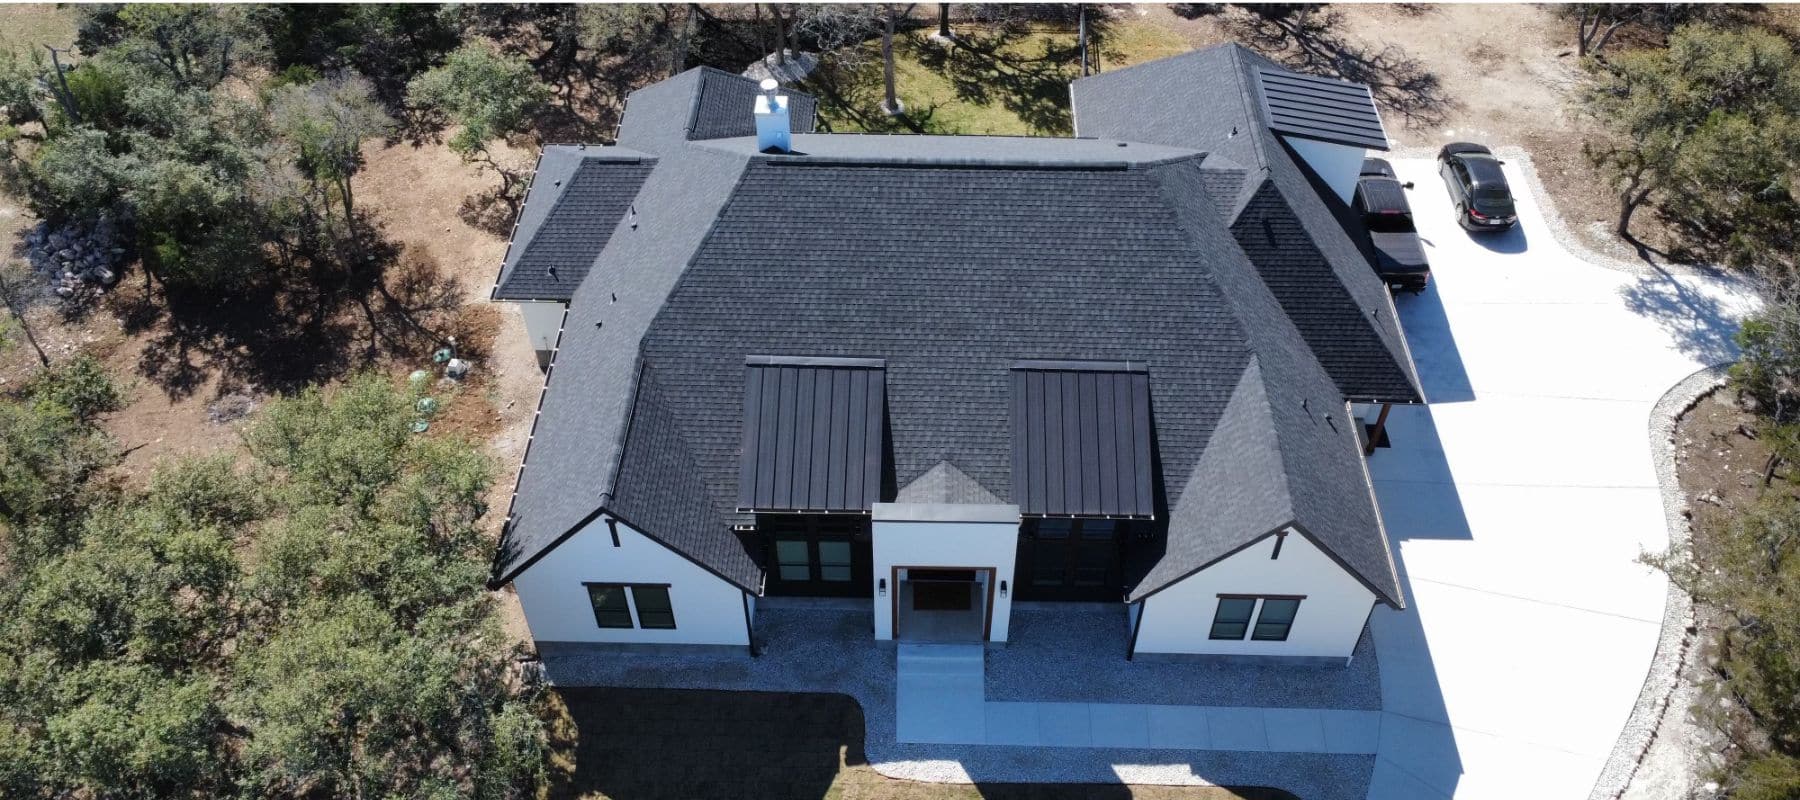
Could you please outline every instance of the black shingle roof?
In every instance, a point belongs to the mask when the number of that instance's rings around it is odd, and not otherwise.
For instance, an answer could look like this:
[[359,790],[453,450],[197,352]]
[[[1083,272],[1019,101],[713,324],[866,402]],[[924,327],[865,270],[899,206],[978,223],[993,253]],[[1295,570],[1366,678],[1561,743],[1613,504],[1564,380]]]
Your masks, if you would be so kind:
[[536,208],[548,207],[546,213],[527,220],[523,215],[492,297],[498,300],[569,300],[623,218],[655,164],[655,159],[618,148],[582,149],[564,146],[546,149],[528,194],[527,207],[533,207],[530,196],[539,192],[553,193],[554,203],[536,202]]
[[[1346,397],[1357,401],[1422,402],[1424,398],[1389,296],[1363,250],[1346,230],[1357,225],[1346,204],[1320,182],[1270,127],[1257,96],[1258,73],[1284,69],[1239,45],[1227,44],[1076,80],[1071,89],[1077,133],[1179,146],[1202,147],[1249,170],[1235,203],[1223,208],[1241,243],[1257,247],[1251,259],[1270,278],[1283,307],[1299,322],[1301,333]],[[1245,227],[1244,214],[1254,207],[1258,216]]]
[[1249,128],[1224,146],[1241,152],[1230,161],[1177,146],[1090,140],[971,137],[796,136],[796,155],[757,155],[752,137],[697,141],[667,136],[669,120],[688,120],[700,77],[691,72],[634,94],[620,140],[660,157],[635,200],[639,225],[615,230],[573,301],[495,568],[495,583],[509,580],[605,510],[747,590],[760,591],[762,571],[737,533],[746,358],[753,356],[880,358],[885,363],[887,444],[878,497],[989,497],[1019,503],[1012,463],[1012,366],[1029,360],[1114,361],[1145,365],[1155,434],[1153,510],[1171,524],[1163,553],[1136,564],[1131,591],[1138,598],[1281,526],[1300,528],[1384,598],[1398,603],[1399,589],[1339,387],[1309,352],[1301,331],[1225,223],[1267,183],[1286,185],[1262,160]]

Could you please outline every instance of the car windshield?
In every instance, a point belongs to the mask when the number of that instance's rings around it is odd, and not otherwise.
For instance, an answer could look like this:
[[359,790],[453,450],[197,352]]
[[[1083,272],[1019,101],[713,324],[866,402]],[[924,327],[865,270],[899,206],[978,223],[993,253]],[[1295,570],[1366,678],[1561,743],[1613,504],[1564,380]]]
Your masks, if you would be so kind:
[[1409,215],[1397,213],[1381,213],[1365,215],[1365,224],[1371,232],[1396,233],[1412,232],[1416,229]]
[[1510,192],[1506,186],[1494,184],[1480,184],[1475,187],[1474,195],[1477,199],[1485,201],[1495,201],[1510,204],[1511,200]]

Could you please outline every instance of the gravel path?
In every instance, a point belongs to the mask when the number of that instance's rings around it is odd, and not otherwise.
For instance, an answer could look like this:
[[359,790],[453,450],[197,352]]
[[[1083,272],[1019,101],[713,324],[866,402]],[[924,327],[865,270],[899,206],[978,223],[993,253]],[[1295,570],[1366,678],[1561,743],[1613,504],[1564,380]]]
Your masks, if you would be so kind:
[[[1590,796],[1590,800],[1613,800],[1624,798],[1684,798],[1694,778],[1691,746],[1703,740],[1685,713],[1693,698],[1693,686],[1681,679],[1690,650],[1694,620],[1691,598],[1671,581],[1660,636],[1642,691]],[[1671,551],[1685,556],[1691,534],[1687,514],[1687,503],[1677,478],[1675,437],[1678,418],[1725,381],[1725,366],[1699,370],[1668,391],[1655,406],[1649,421],[1652,450],[1668,526]]]
[[[1023,782],[1056,783],[1086,782],[1173,785],[1253,785],[1280,788],[1311,800],[1351,800],[1366,796],[1374,763],[1372,756],[1326,754],[901,744],[894,741],[894,651],[870,642],[871,613],[864,610],[783,608],[758,610],[757,626],[766,649],[759,658],[726,654],[644,654],[616,652],[546,657],[545,672],[554,685],[773,691],[840,692],[856,699],[863,709],[866,727],[865,751],[872,767],[887,777],[934,782]],[[1119,649],[1111,668],[1127,666]],[[1015,629],[1015,643],[1023,634]]]

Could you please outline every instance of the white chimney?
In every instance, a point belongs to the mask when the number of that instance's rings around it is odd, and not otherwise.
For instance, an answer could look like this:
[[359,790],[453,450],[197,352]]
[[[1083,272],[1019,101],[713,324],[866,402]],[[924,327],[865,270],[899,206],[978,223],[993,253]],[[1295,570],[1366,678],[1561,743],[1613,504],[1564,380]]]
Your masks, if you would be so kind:
[[755,105],[755,115],[758,150],[764,152],[774,151],[785,153],[792,150],[790,117],[788,107],[789,96],[777,94],[778,82],[772,78],[761,80],[762,94],[757,97]]

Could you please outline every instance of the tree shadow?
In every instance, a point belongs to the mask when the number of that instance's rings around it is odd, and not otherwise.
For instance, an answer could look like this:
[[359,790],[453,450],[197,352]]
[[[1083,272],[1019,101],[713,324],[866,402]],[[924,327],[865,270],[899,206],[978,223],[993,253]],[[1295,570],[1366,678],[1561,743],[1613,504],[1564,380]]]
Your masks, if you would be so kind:
[[1620,289],[1620,295],[1629,310],[1654,321],[1667,332],[1680,352],[1703,364],[1718,364],[1736,361],[1740,352],[1735,337],[1738,314],[1717,296],[1698,291],[1660,266],[1652,265],[1653,274],[1642,276]]
[[[898,44],[928,69],[939,73],[950,83],[959,100],[982,106],[998,105],[1022,119],[1035,135],[1068,135],[1072,129],[1068,85],[1079,76],[1079,43],[1075,38],[1045,37],[1034,50],[1026,44],[1037,31],[1023,24],[1000,24],[988,31],[964,30],[952,41],[939,41],[910,34]],[[1104,16],[1096,14],[1089,21],[1093,41],[1104,40]]]
[[392,358],[421,357],[444,341],[442,330],[463,302],[461,287],[428,255],[411,251],[388,237],[373,217],[359,213],[355,242],[315,243],[296,249],[305,255],[286,266],[271,265],[268,278],[226,294],[211,288],[166,285],[161,292],[123,299],[113,307],[128,333],[150,333],[137,365],[138,372],[174,399],[186,398],[215,379],[217,396],[245,390],[289,392]]
[[1240,41],[1290,68],[1306,73],[1324,75],[1368,85],[1381,107],[1398,113],[1409,127],[1427,127],[1442,124],[1448,112],[1461,105],[1447,94],[1438,76],[1397,45],[1386,44],[1378,48],[1357,46],[1343,35],[1343,14],[1339,9],[1312,4],[1269,4],[1242,6],[1223,19],[1225,30]]
[[517,211],[507,200],[505,191],[500,187],[493,187],[464,198],[459,206],[458,215],[463,222],[471,227],[502,239],[509,239]]

